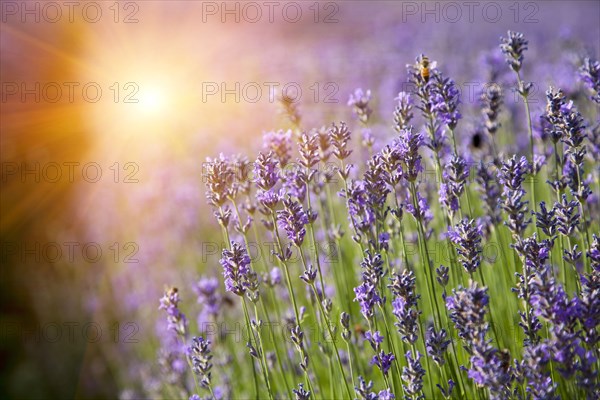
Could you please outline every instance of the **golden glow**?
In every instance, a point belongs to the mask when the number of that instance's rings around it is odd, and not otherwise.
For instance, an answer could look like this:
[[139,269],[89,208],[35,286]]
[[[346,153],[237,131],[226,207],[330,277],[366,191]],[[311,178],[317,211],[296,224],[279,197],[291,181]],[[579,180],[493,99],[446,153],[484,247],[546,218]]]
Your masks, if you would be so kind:
[[139,100],[138,104],[140,112],[148,114],[160,116],[161,113],[165,111],[165,107],[168,101],[165,91],[160,88],[154,87],[144,88],[140,93]]

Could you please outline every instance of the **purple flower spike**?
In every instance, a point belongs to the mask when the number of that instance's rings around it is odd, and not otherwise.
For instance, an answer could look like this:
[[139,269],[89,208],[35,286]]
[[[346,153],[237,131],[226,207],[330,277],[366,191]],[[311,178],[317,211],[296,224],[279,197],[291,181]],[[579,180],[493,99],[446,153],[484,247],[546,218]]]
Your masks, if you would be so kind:
[[408,367],[403,367],[402,380],[407,383],[403,385],[405,393],[412,398],[421,398],[423,385],[423,379],[426,372],[422,367],[420,361],[421,355],[417,350],[416,354],[412,354],[410,350],[405,355],[408,363]]
[[179,310],[178,305],[180,301],[179,293],[177,288],[173,287],[166,290],[163,296],[160,300],[160,304],[159,309],[163,309],[167,311],[168,329],[173,331],[182,336],[186,335],[188,322],[186,316]]
[[482,237],[481,226],[475,224],[475,220],[469,220],[465,218],[457,224],[454,230],[450,229],[448,233],[451,240],[456,246],[457,252],[459,256],[459,260],[466,271],[471,275],[480,266],[482,249],[481,248],[481,243]]
[[388,372],[392,365],[392,363],[395,359],[395,356],[391,353],[385,353],[384,351],[380,351],[379,353],[374,356],[371,361],[371,365],[377,365],[385,376]]
[[246,291],[247,281],[250,270],[249,266],[251,261],[246,251],[246,249],[236,242],[232,241],[231,244],[231,250],[224,249],[220,261],[220,263],[223,268],[223,274],[225,278],[225,286],[226,290],[240,296],[244,295]]
[[309,223],[308,217],[300,203],[289,198],[283,201],[284,209],[277,212],[278,224],[284,229],[289,240],[297,246],[299,247],[302,245],[306,232],[305,225]]
[[500,48],[505,56],[506,61],[511,68],[516,72],[520,71],[524,57],[523,55],[528,45],[528,41],[525,39],[523,34],[518,32],[508,31],[508,38],[501,38],[501,43]]
[[353,108],[353,111],[362,123],[367,123],[372,111],[369,107],[369,103],[371,99],[371,90],[364,91],[358,87],[350,96],[347,104]]

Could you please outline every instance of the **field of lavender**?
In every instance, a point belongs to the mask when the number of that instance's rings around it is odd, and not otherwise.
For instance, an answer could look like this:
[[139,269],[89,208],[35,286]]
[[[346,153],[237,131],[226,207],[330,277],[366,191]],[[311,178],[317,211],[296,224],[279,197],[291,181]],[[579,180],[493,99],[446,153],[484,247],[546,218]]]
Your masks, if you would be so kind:
[[[399,92],[389,122],[396,132],[392,139],[379,143],[370,132],[374,92],[357,88],[348,101],[348,122],[336,121],[319,129],[305,129],[299,107],[283,96],[280,106],[294,128],[267,133],[258,156],[222,155],[208,160],[205,172],[207,197],[223,234],[220,275],[206,275],[194,286],[199,302],[181,297],[177,287],[168,287],[160,301],[173,341],[160,360],[172,368],[159,389],[172,397],[209,398],[326,398],[393,399],[447,398],[466,399],[501,398],[570,399],[599,399],[600,247],[598,194],[600,190],[600,63],[584,56],[576,61],[574,87],[547,87],[540,117],[535,119],[528,100],[532,86],[522,68],[528,61],[528,39],[510,30],[499,42],[500,52],[488,60],[489,83],[508,70],[524,111],[517,115],[504,107],[505,87],[493,83],[480,92],[480,123],[468,140],[457,141],[456,131],[461,128],[461,93],[445,70],[443,61],[420,55],[407,69],[411,90]],[[518,152],[505,150],[515,141],[515,118],[525,118],[527,144]],[[197,321],[189,320],[183,310],[193,308],[201,313]]]
[[[76,2],[5,1],[1,3],[0,212],[0,393],[2,399],[467,399],[600,399],[600,4],[597,0],[483,1],[172,1]],[[94,88],[102,89],[102,99],[91,96]]]

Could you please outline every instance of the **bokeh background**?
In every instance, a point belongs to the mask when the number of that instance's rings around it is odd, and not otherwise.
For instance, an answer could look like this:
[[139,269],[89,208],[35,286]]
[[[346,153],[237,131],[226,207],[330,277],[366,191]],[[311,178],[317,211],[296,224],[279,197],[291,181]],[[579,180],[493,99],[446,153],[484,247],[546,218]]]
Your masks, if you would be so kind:
[[[470,140],[469,103],[476,105],[475,91],[489,80],[483,64],[494,57],[499,39],[509,29],[523,31],[530,42],[524,76],[539,88],[532,98],[542,107],[545,85],[574,86],[576,58],[585,53],[597,57],[600,51],[600,3],[596,1],[480,2],[473,8],[462,2],[353,1],[337,2],[275,2],[272,15],[266,2],[253,2],[149,1],[74,3],[71,15],[65,2],[1,1],[0,78],[2,83],[0,154],[2,164],[0,237],[1,243],[0,398],[115,398],[152,384],[150,373],[158,344],[155,331],[160,328],[158,301],[166,284],[180,286],[183,298],[195,298],[190,283],[218,268],[218,255],[214,250],[214,219],[205,201],[202,176],[204,160],[221,152],[254,154],[265,131],[290,127],[274,99],[285,86],[296,99],[304,127],[315,128],[352,117],[346,105],[349,94],[359,87],[372,90],[375,104],[373,134],[379,138],[392,137],[391,120],[394,96],[405,87],[405,65],[424,52],[463,88],[466,120],[458,133],[461,140]],[[515,97],[508,95],[507,106],[516,105]]]

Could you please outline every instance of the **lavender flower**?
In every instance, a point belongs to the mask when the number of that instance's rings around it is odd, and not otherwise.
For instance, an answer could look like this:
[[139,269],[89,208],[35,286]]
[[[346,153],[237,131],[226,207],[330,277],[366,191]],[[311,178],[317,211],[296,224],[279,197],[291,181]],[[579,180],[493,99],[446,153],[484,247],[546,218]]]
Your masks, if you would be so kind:
[[443,265],[440,265],[440,267],[436,268],[436,279],[438,283],[444,287],[448,284],[449,278],[449,268]]
[[590,250],[586,253],[588,258],[590,259],[590,263],[592,270],[596,271],[600,271],[600,241],[599,237],[595,234],[593,234],[593,239],[590,245]]
[[399,153],[399,157],[403,164],[404,177],[409,182],[414,182],[419,174],[422,170],[421,159],[419,152],[420,147],[423,145],[423,139],[421,133],[414,133],[412,127],[401,130],[399,137],[394,143],[397,148]]
[[293,389],[292,392],[293,392],[295,396],[295,400],[309,400],[310,398],[311,392],[309,391],[304,389],[304,385],[301,383],[298,384],[298,389]]
[[477,343],[474,347],[474,354],[471,358],[471,367],[468,372],[468,376],[479,386],[487,387],[490,391],[491,397],[495,399],[502,399],[510,396],[510,385],[513,375],[510,366],[510,355],[505,352],[500,352],[486,342],[484,343]]
[[280,113],[282,114],[296,127],[300,126],[301,117],[297,105],[299,98],[295,98],[290,96],[283,90],[281,95],[278,99],[280,107]]
[[501,220],[499,203],[500,205],[500,188],[491,170],[491,166],[481,162],[478,166],[477,171],[476,180],[479,185],[481,196],[485,206],[486,215],[490,224],[493,225],[498,225]]
[[362,376],[359,376],[359,385],[355,387],[355,391],[361,400],[377,400],[378,397],[377,394],[371,391],[373,386],[372,381],[366,382]]
[[362,123],[367,123],[372,111],[369,107],[369,103],[371,99],[371,91],[367,90],[366,92],[359,88],[350,95],[347,105],[353,107],[353,111]]
[[278,182],[280,178],[278,162],[275,160],[275,156],[273,152],[270,152],[266,154],[261,152],[258,157],[254,165],[254,174],[258,187],[264,191],[267,191],[273,188]]
[[440,74],[435,74],[433,80],[432,99],[433,101],[432,110],[438,117],[441,123],[446,124],[451,130],[455,129],[459,119],[461,118],[461,114],[458,111],[458,107],[460,103],[460,92],[453,80],[449,78],[445,78]]
[[450,229],[448,234],[452,242],[456,245],[456,249],[459,256],[459,260],[466,271],[471,275],[480,266],[482,249],[481,248],[481,236],[482,234],[480,225],[476,225],[474,220],[469,220],[465,218],[456,225],[455,229]]
[[232,240],[231,245],[231,250],[225,248],[222,252],[220,263],[223,269],[223,274],[225,278],[225,286],[226,290],[242,297],[246,292],[250,270],[249,266],[251,261],[246,251],[246,249],[236,242]]
[[319,162],[319,138],[317,135],[313,135],[309,136],[304,134],[300,137],[299,146],[299,150],[300,156],[299,163],[307,169],[311,168]]
[[306,182],[309,180],[303,168],[298,167],[285,170],[285,175],[283,181],[282,188],[284,192],[296,198],[301,202],[303,202],[306,196]]
[[302,245],[306,232],[305,225],[309,223],[308,216],[304,211],[302,205],[298,202],[293,200],[289,197],[283,201],[284,209],[277,212],[278,224],[284,229],[289,240],[298,247]]
[[431,213],[429,205],[426,198],[422,196],[418,191],[417,193],[417,207],[415,208],[413,204],[406,204],[406,210],[418,221],[424,222],[425,227],[433,218],[433,214]]
[[351,133],[344,122],[340,122],[339,126],[333,123],[329,130],[329,134],[330,140],[333,146],[333,153],[338,160],[343,160],[349,157],[353,150],[348,150],[347,148]]
[[379,392],[378,395],[379,400],[391,400],[395,399],[395,395],[392,393],[390,389],[384,389]]
[[369,331],[365,332],[365,340],[369,342],[373,349],[373,350],[378,351],[380,348],[381,343],[383,343],[383,341],[384,337],[381,335],[379,331],[373,332],[369,330]]
[[528,41],[525,39],[523,34],[518,32],[508,31],[508,38],[501,38],[501,43],[500,48],[505,56],[506,61],[511,68],[517,73],[520,71],[524,57],[523,55],[525,50],[527,50]]
[[508,190],[517,191],[521,188],[526,175],[530,172],[531,168],[526,158],[522,156],[519,160],[515,155],[503,163],[498,175],[499,181],[504,187],[505,194]]
[[263,141],[265,149],[269,152],[273,154],[278,161],[281,167],[285,168],[288,163],[291,159],[292,145],[292,130],[285,131],[279,130],[265,133],[263,136]]
[[413,110],[413,104],[410,93],[405,92],[400,92],[395,99],[398,102],[394,111],[394,127],[398,133],[410,127],[410,123],[413,117],[412,108]]
[[186,316],[179,310],[178,305],[180,301],[179,293],[177,288],[173,287],[165,290],[164,296],[160,299],[160,304],[159,309],[164,309],[167,313],[168,329],[173,331],[182,336],[186,335],[188,322]]
[[206,183],[207,189],[206,196],[209,203],[215,207],[222,207],[228,198],[233,197],[234,193],[233,185],[234,173],[229,161],[221,153],[220,156],[216,159],[207,158],[206,167]]
[[300,367],[301,367],[303,371],[307,371],[309,360],[308,353],[304,345],[304,333],[299,325],[298,325],[290,330],[290,337],[301,357]]
[[396,273],[390,278],[391,284],[388,286],[396,298],[392,301],[393,313],[397,320],[395,324],[404,342],[411,344],[415,343],[418,337],[419,325],[419,316],[421,313],[417,308],[417,302],[420,296],[415,293],[416,289],[415,282],[416,280],[413,271],[404,270],[401,275]]
[[375,305],[382,303],[382,299],[379,295],[375,286],[368,282],[364,282],[354,289],[355,295],[355,301],[359,302],[361,308],[361,312],[366,319],[369,320],[373,317],[374,313],[374,309]]
[[482,93],[481,98],[483,105],[482,112],[484,119],[484,123],[487,134],[491,137],[493,137],[501,125],[499,119],[499,113],[500,115],[503,100],[502,91],[500,85],[496,84],[492,84],[486,88],[486,90]]
[[370,250],[365,250],[365,255],[361,263],[362,273],[362,277],[363,281],[368,283],[376,287],[379,283],[380,279],[384,274],[383,266],[383,262],[382,258],[380,254],[376,253],[372,255]]
[[555,217],[555,208],[548,210],[544,201],[540,202],[539,212],[531,212],[536,215],[536,226],[542,230],[546,235],[552,238],[556,236],[556,231],[557,221]]
[[452,214],[459,210],[459,199],[464,191],[465,185],[469,175],[469,170],[466,161],[461,157],[455,154],[444,169],[443,176],[446,183],[440,184],[440,202],[448,208]]
[[402,340],[408,343],[413,343],[417,340],[418,336],[419,324],[418,317],[421,313],[414,307],[408,307],[406,304],[405,299],[401,297],[397,297],[392,303],[393,309],[393,313],[398,320],[395,324],[398,329],[398,331],[401,335]]
[[395,359],[395,356],[391,353],[386,353],[382,350],[371,359],[371,365],[376,365],[382,371],[383,375],[387,375],[392,365],[392,363]]
[[187,349],[191,359],[194,373],[200,377],[200,385],[205,388],[209,388],[211,383],[211,372],[212,366],[211,361],[212,357],[210,349],[211,340],[206,340],[202,337],[194,337],[192,340],[192,345]]
[[479,288],[476,282],[470,281],[469,287],[463,288],[462,286],[457,289],[453,289],[453,296],[446,297],[446,306],[450,313],[450,318],[454,323],[459,335],[464,341],[468,345],[478,341],[482,341],[489,327],[485,321],[486,308],[489,302],[489,298],[487,294],[487,288]]
[[213,321],[219,313],[221,309],[223,298],[219,291],[219,281],[215,278],[202,278],[195,284],[193,288],[197,296],[197,303],[201,305],[202,309],[198,317],[198,321],[201,326],[203,322]]
[[600,64],[597,60],[593,60],[588,57],[587,56],[584,60],[582,65],[579,70],[579,74],[582,80],[588,88],[592,95],[590,98],[597,103],[600,103]]
[[436,332],[435,327],[431,326],[427,331],[426,348],[427,352],[438,365],[440,366],[444,365],[445,361],[444,355],[450,343],[450,340],[447,340],[447,332],[443,328]]
[[568,201],[564,193],[560,203],[556,201],[553,210],[556,217],[557,229],[559,232],[566,236],[571,236],[579,225],[579,220],[580,214],[577,212],[578,208],[578,204],[575,200]]
[[350,316],[347,312],[342,312],[340,316],[340,323],[343,329],[342,334],[342,338],[347,342],[349,341],[351,337],[350,322]]
[[540,344],[538,345],[525,347],[523,361],[523,370],[528,381],[527,392],[536,399],[559,399],[555,394],[556,384],[552,382],[550,375],[546,368],[551,359],[551,348],[546,344]]
[[408,363],[407,367],[403,367],[402,380],[407,384],[403,384],[403,388],[408,398],[417,399],[425,399],[422,393],[423,385],[423,378],[426,372],[422,367],[420,361],[421,355],[417,350],[416,354],[412,354],[410,350],[405,355]]

